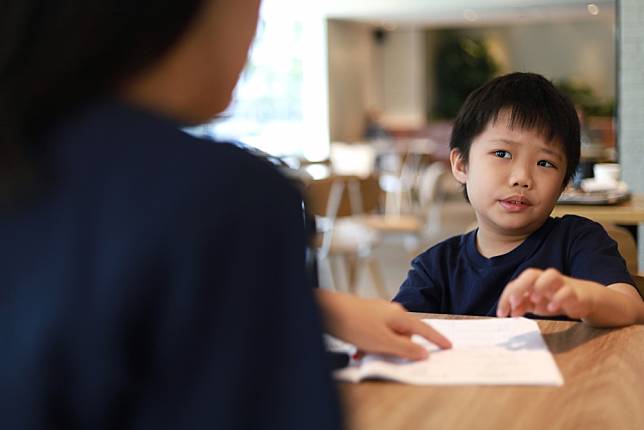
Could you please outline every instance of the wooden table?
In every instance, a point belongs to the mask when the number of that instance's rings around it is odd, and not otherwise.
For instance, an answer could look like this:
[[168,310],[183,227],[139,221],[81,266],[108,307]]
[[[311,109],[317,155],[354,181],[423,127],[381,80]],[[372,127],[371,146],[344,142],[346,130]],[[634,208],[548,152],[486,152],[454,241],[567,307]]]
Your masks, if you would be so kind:
[[[563,387],[506,386],[414,386],[388,382],[365,382],[357,384],[340,383],[340,390],[345,406],[348,428],[377,430],[398,429],[570,429],[644,429],[644,326],[634,326],[618,329],[595,329],[581,323],[539,320],[539,325],[546,342],[562,373],[565,382]],[[447,317],[443,315],[418,314],[423,317]]]
[[566,214],[573,214],[589,218],[598,222],[602,222],[626,225],[633,225],[644,224],[644,195],[635,193],[629,201],[613,205],[556,205],[551,216],[562,216]]

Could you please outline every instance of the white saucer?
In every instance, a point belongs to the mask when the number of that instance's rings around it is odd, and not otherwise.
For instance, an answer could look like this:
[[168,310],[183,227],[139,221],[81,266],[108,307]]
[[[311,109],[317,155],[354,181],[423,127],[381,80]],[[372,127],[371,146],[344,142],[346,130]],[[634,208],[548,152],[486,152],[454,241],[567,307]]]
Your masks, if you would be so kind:
[[626,183],[622,181],[598,181],[594,178],[588,178],[581,181],[581,189],[585,192],[628,192],[628,187]]

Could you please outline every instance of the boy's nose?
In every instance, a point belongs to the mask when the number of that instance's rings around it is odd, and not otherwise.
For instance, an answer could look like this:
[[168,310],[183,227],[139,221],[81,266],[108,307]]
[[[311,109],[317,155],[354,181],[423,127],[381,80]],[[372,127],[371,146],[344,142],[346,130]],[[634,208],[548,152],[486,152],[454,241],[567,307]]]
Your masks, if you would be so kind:
[[518,168],[513,170],[510,180],[512,187],[518,187],[530,189],[533,185],[532,180],[531,173],[530,175],[529,169],[523,168]]

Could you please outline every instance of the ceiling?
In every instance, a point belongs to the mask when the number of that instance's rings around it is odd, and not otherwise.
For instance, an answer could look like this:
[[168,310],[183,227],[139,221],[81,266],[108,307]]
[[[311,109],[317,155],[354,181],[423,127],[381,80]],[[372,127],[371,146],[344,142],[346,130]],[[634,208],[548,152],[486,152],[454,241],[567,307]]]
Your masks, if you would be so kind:
[[[320,13],[330,18],[346,19],[381,24],[385,23],[431,25],[473,24],[526,21],[543,21],[581,19],[614,19],[614,0],[324,0],[315,3]],[[592,15],[590,11],[597,11],[598,15]]]

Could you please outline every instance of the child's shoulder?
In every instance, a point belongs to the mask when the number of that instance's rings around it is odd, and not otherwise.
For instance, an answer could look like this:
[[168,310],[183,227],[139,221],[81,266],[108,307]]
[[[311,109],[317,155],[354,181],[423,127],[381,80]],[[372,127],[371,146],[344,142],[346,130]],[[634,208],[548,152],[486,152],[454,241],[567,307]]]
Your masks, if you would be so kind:
[[565,216],[554,218],[550,218],[549,222],[552,227],[546,230],[547,232],[545,236],[550,239],[558,238],[564,242],[570,244],[575,244],[587,246],[593,243],[599,244],[605,242],[610,237],[602,225],[597,222],[587,218],[575,215],[563,215]]
[[588,218],[582,216],[570,214],[562,215],[564,216],[553,218],[566,225],[578,225],[582,226],[591,225],[599,225],[598,223]]
[[430,247],[420,254],[417,258],[427,261],[434,261],[438,260],[443,261],[447,260],[448,261],[455,259],[464,251],[467,245],[468,241],[472,240],[476,233],[476,229],[467,233],[453,236],[438,243]]
[[564,231],[571,232],[578,232],[584,230],[597,230],[599,231],[603,230],[602,225],[597,222],[587,218],[581,216],[575,215],[564,215],[561,217],[551,218],[552,221],[557,229]]

